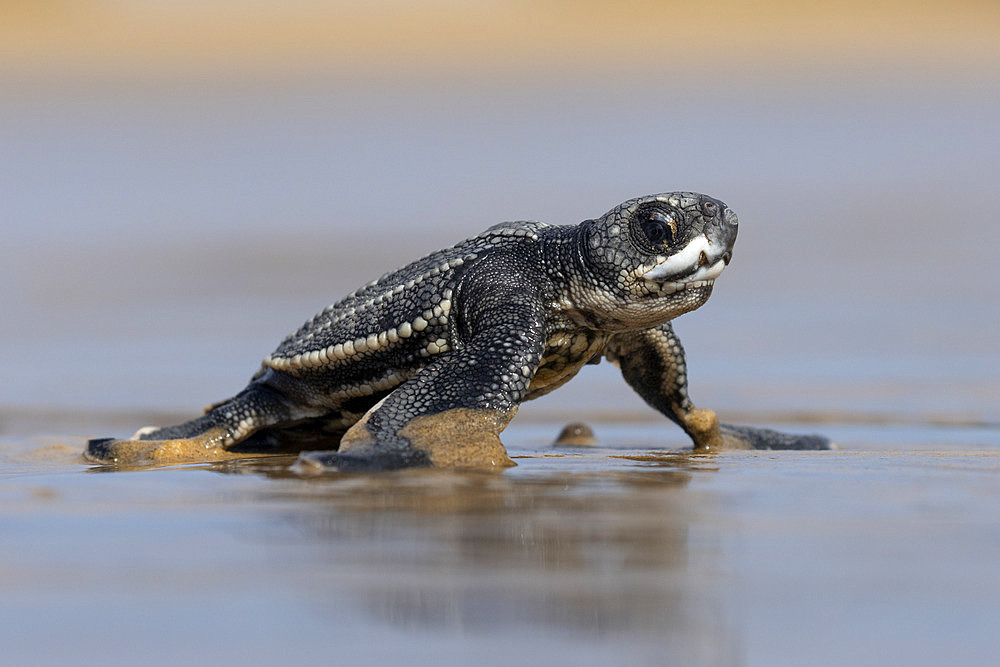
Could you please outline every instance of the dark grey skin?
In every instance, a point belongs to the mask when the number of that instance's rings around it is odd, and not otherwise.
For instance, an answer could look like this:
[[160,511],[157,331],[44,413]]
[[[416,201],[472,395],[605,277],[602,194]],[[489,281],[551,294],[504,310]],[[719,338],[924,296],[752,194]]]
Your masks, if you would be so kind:
[[332,450],[302,452],[298,465],[301,470],[379,470],[413,466],[482,467],[513,465],[498,437],[521,403],[554,390],[574,376],[583,365],[606,358],[620,367],[626,382],[646,401],[689,434],[696,448],[828,449],[828,439],[719,423],[713,411],[695,408],[688,395],[685,355],[669,321],[706,303],[717,277],[730,261],[738,227],[737,215],[719,200],[695,193],[677,192],[630,199],[597,219],[563,227],[531,222],[507,222],[378,278],[321,312],[282,342],[240,394],[208,408],[203,416],[177,426],[143,429],[130,440],[91,440],[87,456],[98,461],[121,462],[139,451],[153,461],[158,451],[265,451],[280,448]]

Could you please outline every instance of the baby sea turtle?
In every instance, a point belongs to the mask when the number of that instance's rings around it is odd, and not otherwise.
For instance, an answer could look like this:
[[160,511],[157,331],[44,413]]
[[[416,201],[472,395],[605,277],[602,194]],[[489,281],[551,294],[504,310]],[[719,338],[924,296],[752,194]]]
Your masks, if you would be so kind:
[[177,426],[141,429],[131,440],[90,440],[87,455],[96,461],[155,460],[161,452],[195,451],[206,457],[229,451],[263,451],[282,448],[331,450],[302,452],[298,465],[303,469],[372,470],[417,466],[513,466],[499,438],[521,403],[559,388],[585,365],[606,358],[619,366],[628,384],[649,404],[681,427],[692,438],[695,448],[826,449],[830,442],[819,436],[795,436],[764,429],[720,424],[713,411],[695,408],[688,396],[685,355],[669,321],[704,304],[731,257],[738,227],[737,215],[719,200],[695,193],[675,192],[630,199],[598,218],[566,227],[526,221],[502,223],[456,245],[434,253],[370,282],[313,317],[269,354],[246,388],[234,397],[209,407],[202,416]]

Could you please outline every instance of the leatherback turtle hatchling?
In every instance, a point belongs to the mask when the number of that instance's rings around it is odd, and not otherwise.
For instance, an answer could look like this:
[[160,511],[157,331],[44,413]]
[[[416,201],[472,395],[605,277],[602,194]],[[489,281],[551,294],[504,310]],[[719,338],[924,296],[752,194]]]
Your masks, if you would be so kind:
[[157,451],[195,449],[207,455],[224,450],[326,449],[300,454],[300,467],[323,469],[366,470],[421,466],[512,466],[499,437],[523,401],[551,392],[574,376],[583,365],[605,357],[620,367],[625,379],[646,402],[683,428],[699,450],[723,447],[825,449],[830,443],[820,436],[794,436],[763,429],[721,424],[711,410],[695,408],[688,396],[684,351],[669,321],[706,303],[716,279],[730,261],[738,224],[737,215],[717,198],[679,191],[626,200],[597,219],[560,227],[539,222],[506,222],[382,276],[320,312],[282,342],[238,395],[209,407],[202,416],[177,426],[141,429],[131,440],[91,439],[87,453],[92,460],[114,462],[138,446],[155,461]]

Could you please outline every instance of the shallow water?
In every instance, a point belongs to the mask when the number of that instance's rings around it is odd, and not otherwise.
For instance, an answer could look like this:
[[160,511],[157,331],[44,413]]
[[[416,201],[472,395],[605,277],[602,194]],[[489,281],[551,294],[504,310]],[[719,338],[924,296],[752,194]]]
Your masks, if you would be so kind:
[[660,423],[596,425],[600,447],[555,448],[549,445],[558,424],[524,424],[508,429],[507,444],[519,466],[500,474],[423,471],[301,479],[287,472],[287,459],[276,458],[106,474],[77,460],[82,438],[17,436],[0,441],[0,556],[5,618],[0,635],[10,662],[127,664],[138,655],[155,655],[155,662],[337,659],[374,661],[405,656],[416,664],[550,659],[581,664],[834,664],[879,662],[988,664],[1000,649],[1000,523],[1000,429],[947,426],[823,424],[843,449],[833,452],[746,452],[700,455],[663,449]]

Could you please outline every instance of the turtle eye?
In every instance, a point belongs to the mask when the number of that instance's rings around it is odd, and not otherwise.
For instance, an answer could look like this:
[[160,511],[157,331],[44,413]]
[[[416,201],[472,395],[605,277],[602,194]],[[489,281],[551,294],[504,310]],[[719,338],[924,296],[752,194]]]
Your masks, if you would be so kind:
[[655,245],[668,244],[673,242],[674,233],[676,230],[676,221],[670,216],[664,212],[659,210],[653,210],[648,215],[641,225],[643,231],[647,239]]

